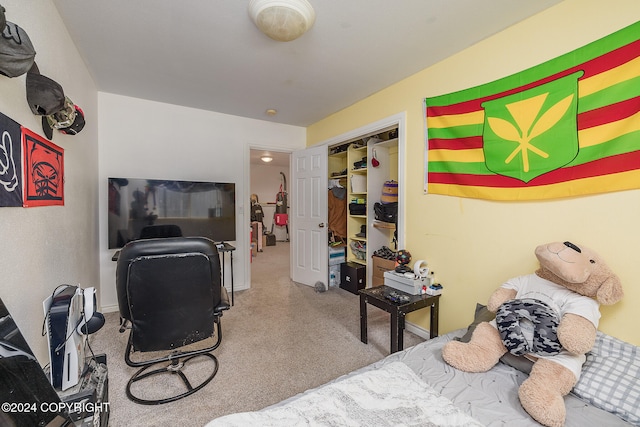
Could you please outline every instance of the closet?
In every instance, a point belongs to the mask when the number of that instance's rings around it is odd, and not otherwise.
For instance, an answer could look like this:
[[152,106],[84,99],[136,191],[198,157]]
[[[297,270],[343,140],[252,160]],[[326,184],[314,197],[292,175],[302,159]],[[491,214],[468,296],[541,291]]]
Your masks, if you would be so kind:
[[[372,280],[373,269],[371,256],[384,246],[397,250],[394,238],[397,222],[387,222],[377,219],[374,208],[376,203],[381,203],[383,188],[387,182],[389,188],[400,187],[398,170],[399,161],[398,154],[399,148],[398,125],[328,146],[329,212],[329,283],[334,286],[340,277],[339,272],[340,264],[344,262],[365,266],[366,287],[382,284]],[[333,198],[342,193],[346,194],[341,217],[336,218],[337,209],[332,206]],[[388,202],[390,197],[385,197],[383,201]],[[402,220],[398,214],[397,221]]]

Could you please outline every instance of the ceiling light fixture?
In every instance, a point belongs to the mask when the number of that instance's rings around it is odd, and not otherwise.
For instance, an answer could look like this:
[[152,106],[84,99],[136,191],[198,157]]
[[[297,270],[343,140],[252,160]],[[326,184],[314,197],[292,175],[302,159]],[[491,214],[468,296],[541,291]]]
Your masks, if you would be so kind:
[[269,155],[263,155],[261,158],[262,161],[266,163],[268,163],[272,161],[273,159],[274,158]]
[[289,41],[294,40],[309,30],[313,25],[315,21],[315,12],[310,3],[306,0],[251,0],[248,7],[249,14],[254,23],[264,34],[273,39],[279,41]]

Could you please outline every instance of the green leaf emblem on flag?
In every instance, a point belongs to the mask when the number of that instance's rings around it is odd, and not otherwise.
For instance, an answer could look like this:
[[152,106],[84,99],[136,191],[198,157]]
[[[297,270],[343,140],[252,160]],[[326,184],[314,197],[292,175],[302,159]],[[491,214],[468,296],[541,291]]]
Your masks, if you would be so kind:
[[518,179],[526,183],[538,176],[559,168],[571,162],[578,155],[579,148],[576,119],[578,96],[578,79],[584,73],[580,71],[541,85],[510,95],[482,103],[485,114],[483,133],[483,151],[487,168],[497,174]]

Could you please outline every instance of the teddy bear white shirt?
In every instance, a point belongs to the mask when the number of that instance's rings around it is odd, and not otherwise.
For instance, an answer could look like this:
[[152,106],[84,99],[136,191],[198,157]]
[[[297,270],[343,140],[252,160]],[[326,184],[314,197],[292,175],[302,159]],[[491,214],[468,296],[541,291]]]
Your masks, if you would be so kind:
[[[565,313],[576,314],[590,321],[597,329],[600,317],[599,303],[592,298],[578,294],[562,286],[533,274],[511,278],[500,287],[517,291],[515,299],[533,298],[545,303],[555,311],[560,320]],[[559,354],[551,356],[533,354],[536,357],[550,359],[572,371],[578,380],[579,379],[582,367],[586,359],[586,355],[575,355],[563,349]],[[527,340],[532,340],[532,325],[528,328],[523,323],[522,328]],[[496,328],[496,321],[492,320],[491,324]]]

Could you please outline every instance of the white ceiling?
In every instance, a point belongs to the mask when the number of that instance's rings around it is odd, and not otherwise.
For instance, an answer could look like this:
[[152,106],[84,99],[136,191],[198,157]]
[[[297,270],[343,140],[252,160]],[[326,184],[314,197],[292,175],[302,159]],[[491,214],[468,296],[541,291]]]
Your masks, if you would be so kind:
[[[310,0],[316,12],[316,23],[307,34],[291,42],[277,42],[260,33],[249,18],[247,10],[249,0],[53,0],[100,91],[292,125],[307,126],[561,1],[555,0]],[[264,113],[269,108],[278,109],[278,114],[272,117]]]

